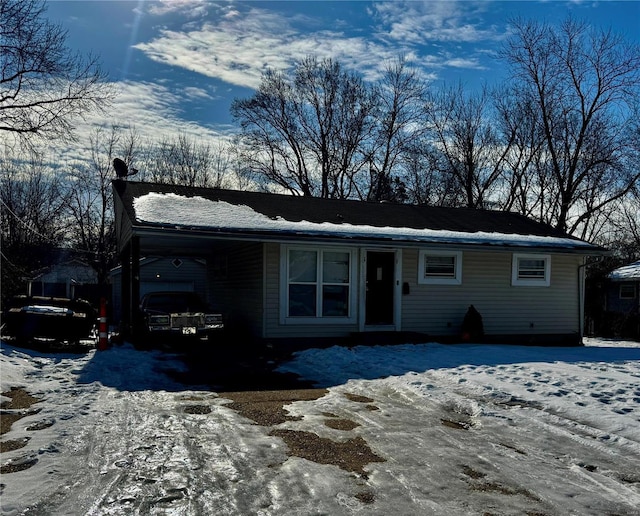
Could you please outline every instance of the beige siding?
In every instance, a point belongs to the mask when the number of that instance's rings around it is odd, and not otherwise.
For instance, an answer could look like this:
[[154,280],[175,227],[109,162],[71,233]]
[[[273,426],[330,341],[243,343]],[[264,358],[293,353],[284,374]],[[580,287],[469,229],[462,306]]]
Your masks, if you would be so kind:
[[229,326],[235,330],[240,330],[255,336],[262,336],[263,288],[263,243],[238,243],[213,249],[211,257],[208,261],[208,266],[212,296],[225,314]]
[[[491,335],[573,334],[579,332],[578,272],[581,256],[551,254],[551,283],[549,287],[511,286],[512,252],[463,252],[462,285],[427,285],[418,283],[418,249],[403,249],[402,281],[409,284],[409,293],[401,296],[401,330],[421,332],[436,336],[459,335],[462,321],[469,305],[473,304],[483,317],[485,333]],[[273,338],[294,337],[323,337],[342,336],[358,331],[358,324],[344,325],[320,324],[280,324],[280,244],[265,244],[266,269],[265,308],[265,337]],[[360,288],[356,287],[355,295],[359,294]]]
[[520,334],[554,334],[579,332],[578,300],[578,266],[581,262],[580,257],[569,255],[551,255],[551,283],[549,287],[511,286],[511,266],[512,254],[508,252],[463,252],[462,285],[430,285],[418,284],[418,250],[411,249],[403,251],[403,281],[410,283],[410,294],[402,297],[402,330],[426,332],[433,335],[454,335],[459,333],[461,323],[469,305],[473,304],[483,317],[485,333],[497,335]]
[[311,338],[320,337],[334,337],[345,336],[358,330],[357,324],[280,324],[280,244],[272,243],[265,245],[266,253],[266,279],[267,277],[265,296],[265,337],[270,338],[307,337]]

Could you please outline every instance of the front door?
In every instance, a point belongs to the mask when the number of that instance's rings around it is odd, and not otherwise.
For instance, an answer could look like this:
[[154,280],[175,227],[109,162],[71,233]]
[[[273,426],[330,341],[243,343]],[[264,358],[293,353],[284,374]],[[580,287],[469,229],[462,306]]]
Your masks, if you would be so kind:
[[369,326],[394,325],[394,317],[395,267],[395,253],[382,251],[368,251],[366,257],[366,275],[365,324]]

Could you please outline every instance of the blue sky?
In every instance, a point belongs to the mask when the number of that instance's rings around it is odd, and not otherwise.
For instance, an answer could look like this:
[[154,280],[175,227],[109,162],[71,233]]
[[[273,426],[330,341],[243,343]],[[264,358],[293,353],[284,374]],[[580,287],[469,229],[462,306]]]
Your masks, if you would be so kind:
[[[491,85],[504,76],[504,70],[494,56],[510,32],[509,21],[513,16],[557,24],[569,14],[594,26],[622,33],[631,41],[640,42],[640,1],[609,2],[579,1],[409,1],[374,2],[364,1],[209,1],[199,0],[133,1],[95,0],[69,1],[57,0],[48,3],[48,17],[68,30],[68,46],[82,53],[92,52],[100,57],[104,69],[121,92],[107,121],[133,125],[142,135],[157,139],[180,132],[199,137],[214,137],[227,134],[234,129],[229,111],[233,98],[250,96],[266,68],[285,69],[298,59],[310,54],[338,59],[346,67],[360,72],[367,79],[377,79],[389,60],[403,54],[428,78],[436,83],[461,81],[472,89],[485,82]],[[103,118],[90,118],[88,124],[105,123]]]

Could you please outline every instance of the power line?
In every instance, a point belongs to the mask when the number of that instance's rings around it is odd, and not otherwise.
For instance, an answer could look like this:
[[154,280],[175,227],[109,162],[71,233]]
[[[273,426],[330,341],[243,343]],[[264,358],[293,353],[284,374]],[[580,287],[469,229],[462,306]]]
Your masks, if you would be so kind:
[[0,202],[13,217],[29,231],[36,235],[40,238],[50,243],[57,244],[54,240],[44,235],[22,220],[22,218],[18,215],[8,206],[4,200],[0,199]]

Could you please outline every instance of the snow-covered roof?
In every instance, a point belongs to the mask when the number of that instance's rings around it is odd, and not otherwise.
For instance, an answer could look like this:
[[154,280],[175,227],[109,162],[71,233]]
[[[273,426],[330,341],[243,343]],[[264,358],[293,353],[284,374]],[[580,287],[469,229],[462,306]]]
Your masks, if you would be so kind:
[[358,240],[469,245],[482,245],[569,249],[585,252],[602,250],[592,244],[566,235],[550,227],[514,213],[494,211],[448,208],[297,197],[293,196],[211,189],[191,189],[180,187],[121,181],[114,186],[133,225],[140,227],[161,227],[176,230],[239,234],[293,236]]
[[611,279],[615,281],[627,281],[640,280],[640,260],[633,263],[618,268],[611,272],[608,276]]

